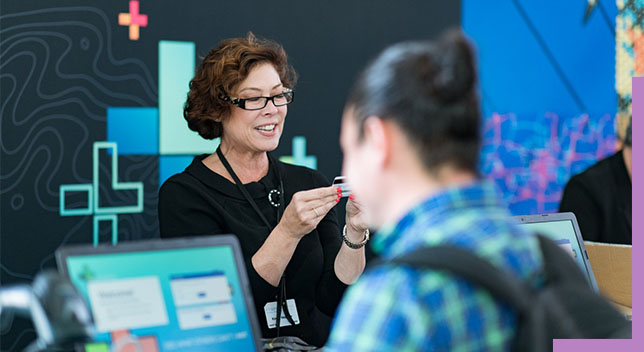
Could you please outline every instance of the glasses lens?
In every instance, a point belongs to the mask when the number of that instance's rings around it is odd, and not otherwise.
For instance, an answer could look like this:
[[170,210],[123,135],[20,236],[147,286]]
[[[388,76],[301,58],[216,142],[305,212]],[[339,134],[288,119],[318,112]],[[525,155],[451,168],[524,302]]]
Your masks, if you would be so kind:
[[292,102],[293,98],[293,92],[285,92],[283,93],[275,96],[274,98],[274,102],[276,106],[286,105]]
[[263,108],[266,104],[266,98],[262,97],[255,97],[257,98],[253,98],[245,99],[245,108],[248,109],[259,109]]

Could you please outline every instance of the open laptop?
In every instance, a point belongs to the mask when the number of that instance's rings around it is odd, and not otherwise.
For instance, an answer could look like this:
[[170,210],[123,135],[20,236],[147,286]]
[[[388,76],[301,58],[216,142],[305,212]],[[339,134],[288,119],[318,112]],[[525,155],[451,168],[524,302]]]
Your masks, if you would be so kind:
[[87,302],[93,316],[96,329],[95,342],[84,345],[85,352],[137,351],[148,352],[173,351],[260,351],[261,332],[258,324],[243,258],[237,238],[231,235],[218,235],[183,239],[153,240],[121,243],[116,246],[106,245],[95,247],[88,245],[63,247],[57,251],[56,256],[59,271],[70,279]]
[[586,277],[591,287],[598,293],[598,288],[580,230],[575,215],[569,211],[564,213],[559,213],[519,216],[513,217],[518,220],[523,228],[530,232],[542,234],[549,237],[570,254],[579,266]]

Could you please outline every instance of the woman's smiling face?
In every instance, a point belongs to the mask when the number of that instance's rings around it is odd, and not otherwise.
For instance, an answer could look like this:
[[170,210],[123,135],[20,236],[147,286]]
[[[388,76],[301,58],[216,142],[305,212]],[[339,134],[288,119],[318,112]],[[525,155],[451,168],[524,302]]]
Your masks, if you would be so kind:
[[[245,110],[236,106],[232,108],[230,117],[222,121],[223,129],[222,139],[229,145],[235,148],[253,152],[268,152],[277,148],[282,133],[287,110],[286,105],[276,107],[272,101],[268,101],[264,108],[257,110]],[[262,63],[253,68],[245,79],[240,83],[231,97],[245,99],[260,97],[270,97],[282,93],[285,88],[282,84],[278,73],[271,63]]]

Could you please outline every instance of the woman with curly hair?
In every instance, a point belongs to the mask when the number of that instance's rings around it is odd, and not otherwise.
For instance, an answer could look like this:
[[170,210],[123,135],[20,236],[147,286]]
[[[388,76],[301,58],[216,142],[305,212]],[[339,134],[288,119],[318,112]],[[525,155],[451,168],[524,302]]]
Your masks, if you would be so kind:
[[[341,231],[334,208],[342,195],[319,171],[280,162],[269,153],[277,148],[282,133],[289,104],[293,102],[296,75],[281,45],[269,40],[261,40],[249,33],[248,37],[224,40],[204,58],[191,82],[183,113],[189,127],[206,139],[222,138],[215,153],[196,156],[185,171],[168,179],[160,190],[158,207],[161,234],[162,238],[214,234],[235,234],[240,240],[253,293],[258,317],[264,337],[296,336],[313,345],[322,346],[327,339],[330,321],[346,287],[357,279],[365,265],[364,247],[369,233],[360,218],[359,205],[353,200],[348,200],[345,227]],[[264,311],[278,311],[274,316]],[[280,324],[275,323],[281,314]]]

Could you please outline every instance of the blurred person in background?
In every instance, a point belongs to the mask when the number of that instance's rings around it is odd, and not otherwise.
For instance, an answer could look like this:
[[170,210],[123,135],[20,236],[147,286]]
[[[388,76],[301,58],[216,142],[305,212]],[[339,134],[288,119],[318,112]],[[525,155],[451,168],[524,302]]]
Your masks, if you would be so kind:
[[614,154],[598,162],[581,173],[572,177],[565,186],[559,209],[560,212],[573,212],[577,218],[582,236],[585,240],[590,241],[632,245],[632,117],[630,116],[622,141],[622,148]]

